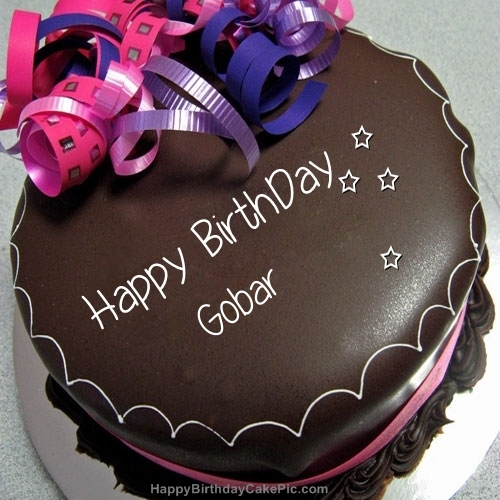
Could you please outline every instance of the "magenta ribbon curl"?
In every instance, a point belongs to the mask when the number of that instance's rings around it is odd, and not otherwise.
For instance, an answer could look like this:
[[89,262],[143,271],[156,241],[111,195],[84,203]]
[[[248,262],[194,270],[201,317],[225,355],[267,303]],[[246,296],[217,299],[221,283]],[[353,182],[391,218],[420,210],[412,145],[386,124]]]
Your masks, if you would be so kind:
[[[226,82],[228,94],[238,103],[247,120],[272,134],[284,134],[299,126],[314,109],[324,90],[324,85],[309,80],[289,110],[273,120],[264,120],[263,116],[278,109],[290,94],[297,80],[313,77],[331,63],[339,48],[340,30],[353,16],[350,0],[327,0],[324,6],[314,0],[225,0],[204,0],[201,6],[197,0],[133,0],[129,2],[114,0],[81,0],[75,13],[75,0],[58,0],[50,18],[42,21],[38,14],[21,11],[14,12],[7,56],[7,79],[0,81],[0,129],[18,128],[19,143],[8,149],[0,143],[0,151],[12,155],[20,152],[29,176],[37,187],[48,196],[56,196],[66,189],[82,183],[108,155],[117,175],[132,175],[147,169],[157,155],[161,131],[172,130],[212,134],[235,140],[245,155],[249,174],[259,159],[259,149],[252,130],[232,104],[206,80],[190,69],[171,58],[171,54],[185,49],[184,35],[203,29],[201,50],[207,63]],[[226,65],[227,74],[218,72],[215,62],[216,48],[224,38],[232,46],[233,55]],[[138,147],[145,130],[154,130],[155,141],[145,152]],[[314,51],[320,53],[305,62],[302,57]],[[187,98],[175,91],[175,86],[182,88]],[[271,74],[274,82],[270,89],[266,84]],[[334,34],[325,43],[326,31]],[[21,26],[25,27],[22,37],[19,32]]]

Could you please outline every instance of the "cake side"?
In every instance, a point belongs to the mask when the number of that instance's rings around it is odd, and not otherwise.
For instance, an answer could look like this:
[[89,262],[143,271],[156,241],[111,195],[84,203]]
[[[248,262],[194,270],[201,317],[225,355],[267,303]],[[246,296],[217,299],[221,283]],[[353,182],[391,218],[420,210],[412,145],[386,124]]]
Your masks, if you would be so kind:
[[[371,499],[380,498],[389,482],[395,477],[403,476],[413,471],[433,439],[450,420],[446,417],[446,410],[455,393],[472,389],[477,381],[483,377],[486,363],[483,335],[491,329],[494,316],[494,305],[483,281],[487,266],[488,258],[485,254],[468,301],[468,315],[455,348],[454,354],[445,378],[436,390],[389,445],[355,469],[316,486],[326,486],[329,493],[310,497],[332,500]],[[78,427],[77,436],[77,450],[112,466],[118,482],[125,491],[145,498],[165,498],[161,485],[168,485],[192,487],[192,480],[165,469],[134,452],[121,441],[96,424],[68,394],[64,389],[49,376],[46,385],[47,395],[54,406],[69,416]],[[272,498],[289,495],[286,491],[272,494]],[[163,490],[169,491],[167,486]]]
[[[311,465],[310,452],[316,457],[335,451],[339,463],[368,444],[397,412],[433,366],[466,300],[484,243],[484,224],[470,173],[471,145],[451,116],[446,97],[431,85],[431,92],[414,73],[414,59],[405,60],[374,47],[361,36],[347,32],[337,64],[320,77],[329,81],[329,92],[307,124],[263,151],[260,167],[243,186],[216,179],[219,172],[236,168],[242,154],[217,139],[171,134],[164,140],[161,160],[138,180],[118,181],[102,168],[86,186],[57,200],[46,200],[29,185],[27,210],[13,237],[16,284],[25,320],[49,371],[98,422],[137,446],[192,467],[219,469],[250,472],[278,468],[281,474],[295,477]],[[210,315],[200,322],[199,307],[209,303],[211,310],[255,282],[261,294],[253,312],[218,323],[221,333],[208,332]],[[106,305],[97,290],[118,308],[117,296],[123,299],[118,320],[109,308],[97,317],[96,310]],[[210,244],[222,243],[217,253],[200,241],[201,230],[210,227],[215,235]],[[254,210],[249,224],[238,207],[251,205],[263,193],[261,211]],[[162,278],[162,266],[169,271],[164,301],[151,276]],[[132,284],[146,285],[147,268],[152,292],[142,303]],[[282,465],[275,451],[284,445],[290,449],[290,463]],[[372,420],[373,428],[356,431],[356,420]],[[40,268],[41,255],[53,255],[54,264]],[[68,276],[53,278],[53,265]],[[22,247],[34,249],[34,255],[24,256]],[[50,306],[34,296],[52,297]],[[387,187],[396,174],[395,190]],[[181,401],[186,393],[193,395],[191,401]],[[84,355],[92,344],[92,359]],[[43,236],[30,228],[43,228]],[[304,308],[305,299],[315,307]],[[193,414],[193,400],[200,411]],[[207,175],[195,176],[198,168]]]

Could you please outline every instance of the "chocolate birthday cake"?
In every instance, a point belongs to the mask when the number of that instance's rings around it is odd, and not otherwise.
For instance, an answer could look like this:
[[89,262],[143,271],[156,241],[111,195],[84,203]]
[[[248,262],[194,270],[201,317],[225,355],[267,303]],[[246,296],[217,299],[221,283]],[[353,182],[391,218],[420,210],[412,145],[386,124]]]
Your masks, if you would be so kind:
[[[33,59],[37,75],[58,63],[56,74],[10,93],[8,79],[4,120],[21,122],[21,150],[29,175],[14,219],[12,257],[16,297],[28,333],[49,374],[48,396],[80,425],[79,448],[115,466],[116,474],[129,491],[148,497],[162,497],[168,485],[193,484],[289,494],[292,488],[310,487],[321,498],[376,498],[389,478],[413,470],[432,438],[447,421],[444,410],[455,392],[472,388],[484,371],[486,359],[482,337],[493,323],[493,306],[482,279],[487,269],[484,220],[475,179],[472,137],[453,115],[446,92],[431,71],[416,58],[382,48],[361,33],[343,26],[336,1],[331,10],[301,1],[299,10],[315,12],[313,24],[337,25],[315,60],[331,55],[332,61],[289,91],[289,75],[315,65],[281,52],[269,63],[267,41],[290,28],[253,26],[247,19],[297,3],[248,5],[246,14],[229,7],[215,9],[206,25],[182,37],[182,51],[165,27],[176,6],[137,2],[116,2],[104,15],[75,14],[68,28],[68,2],[59,2],[50,26],[24,12],[13,23],[35,24],[48,40]],[[155,36],[146,56],[118,32],[122,22],[126,32]],[[180,19],[167,28],[197,24],[204,14],[186,2]],[[225,66],[212,49],[223,37],[235,54]],[[120,46],[120,69],[109,46]],[[126,5],[131,6],[125,23],[121,17]],[[172,57],[156,54],[171,48]],[[109,73],[99,75],[103,63]]]

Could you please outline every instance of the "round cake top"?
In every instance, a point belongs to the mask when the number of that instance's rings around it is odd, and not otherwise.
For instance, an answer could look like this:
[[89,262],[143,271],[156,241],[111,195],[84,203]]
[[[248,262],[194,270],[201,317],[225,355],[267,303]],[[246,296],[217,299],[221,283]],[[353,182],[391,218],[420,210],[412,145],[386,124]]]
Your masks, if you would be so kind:
[[469,293],[484,241],[484,224],[472,174],[473,152],[469,133],[454,119],[444,90],[429,70],[415,58],[381,49],[361,34],[352,31],[342,34],[342,46],[333,66],[315,78],[328,85],[315,111],[301,127],[276,140],[264,132],[257,136],[262,155],[252,174],[243,181],[247,162],[238,145],[213,136],[180,132],[164,133],[158,159],[138,177],[118,178],[105,163],[81,186],[52,199],[42,194],[28,181],[18,210],[12,242],[16,291],[27,327],[48,370],[97,421],[119,437],[148,452],[188,467],[217,472],[295,477],[341,464],[366,446],[387,425],[429,373],[445,344]]

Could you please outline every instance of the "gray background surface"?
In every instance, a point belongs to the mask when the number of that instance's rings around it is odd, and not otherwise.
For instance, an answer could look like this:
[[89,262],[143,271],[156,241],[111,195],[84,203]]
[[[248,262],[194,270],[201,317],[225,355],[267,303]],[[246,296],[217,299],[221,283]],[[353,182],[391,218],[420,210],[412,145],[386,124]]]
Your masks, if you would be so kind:
[[[455,115],[467,126],[474,138],[476,150],[476,167],[497,197],[500,193],[500,169],[497,165],[500,155],[500,2],[481,0],[473,2],[462,0],[421,0],[417,2],[404,2],[393,0],[354,0],[356,15],[351,26],[370,34],[376,41],[387,47],[412,54],[420,58],[435,72],[448,92]],[[22,164],[0,154],[0,405],[0,499],[57,499],[63,497],[39,460],[23,425],[13,373],[12,330],[14,301],[12,292],[9,247],[9,239],[12,218],[25,175]],[[461,490],[454,496],[455,500],[500,498],[500,440],[498,437],[482,464]],[[1,0],[0,30],[0,79],[4,77],[6,48],[11,14],[14,7],[41,12],[46,17],[52,4],[51,0]],[[0,134],[0,140],[7,142],[5,134]],[[490,227],[489,231],[499,231],[499,227]]]

